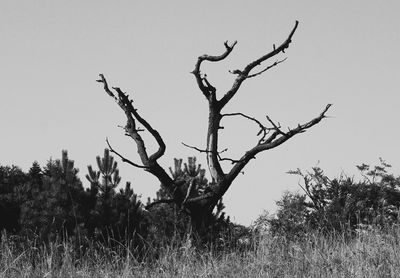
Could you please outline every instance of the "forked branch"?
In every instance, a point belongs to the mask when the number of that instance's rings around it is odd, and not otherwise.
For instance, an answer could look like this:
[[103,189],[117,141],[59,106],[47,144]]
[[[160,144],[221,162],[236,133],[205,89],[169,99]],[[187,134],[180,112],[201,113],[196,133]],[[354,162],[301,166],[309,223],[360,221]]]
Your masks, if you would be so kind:
[[245,118],[254,122],[258,125],[260,129],[258,133],[257,132],[257,136],[261,135],[261,137],[258,142],[259,144],[264,141],[265,138],[270,131],[274,129],[272,128],[268,128],[263,125],[260,121],[253,117],[251,117],[242,113],[238,112],[239,113],[229,113],[220,115],[223,117],[228,116],[240,116]]
[[248,78],[254,77],[264,72],[282,62],[286,59],[278,61],[273,64],[265,69],[259,72],[254,74],[249,74],[253,69],[269,59],[275,56],[281,52],[285,53],[285,51],[289,46],[292,40],[292,38],[298,26],[299,21],[296,21],[294,27],[290,33],[287,39],[277,48],[274,46],[272,51],[264,55],[248,64],[243,70],[236,70],[231,73],[238,74],[230,90],[223,96],[219,102],[221,108],[225,106],[229,102],[239,89],[244,80]]
[[[237,42],[236,40],[233,44],[229,45],[227,41],[224,44],[225,48],[225,52],[220,55],[209,55],[205,54],[201,56],[199,56],[195,66],[195,68],[191,73],[195,76],[198,86],[208,100],[213,92],[209,90],[215,87],[210,87],[205,75],[204,79],[201,75],[201,73],[200,68],[203,61],[216,62],[220,61],[224,59],[230,54]],[[215,89],[214,92],[215,94]]]
[[[322,119],[326,118],[326,113],[332,105],[328,104],[322,112],[315,118],[304,124],[299,125],[295,128],[291,129],[287,132],[282,132],[279,126],[269,119],[275,131],[263,142],[258,144],[254,147],[245,153],[238,162],[234,165],[230,171],[226,176],[227,180],[233,181],[236,177],[252,158],[254,158],[259,153],[266,150],[274,148],[280,145],[288,140],[297,134],[305,132],[306,130],[319,123]],[[228,189],[227,189],[222,192],[224,192]]]
[[[140,115],[137,111],[133,106],[133,101],[129,99],[129,96],[125,93],[118,87],[112,87],[117,93],[118,97],[117,98],[111,90],[110,90],[106,80],[103,74],[100,74],[100,80],[96,81],[104,84],[104,89],[118,104],[125,113],[128,121],[125,127],[126,134],[134,139],[138,147],[138,151],[144,165],[145,165],[152,161],[155,161],[162,156],[165,152],[166,146],[162,138],[157,130],[153,129],[151,125],[144,119]],[[136,120],[145,127],[148,132],[154,137],[159,146],[158,150],[149,157],[148,157],[144,142],[139,134],[140,129],[136,129]]]
[[[159,133],[144,119],[141,116],[133,106],[133,101],[129,99],[129,96],[117,87],[112,87],[115,93],[109,88],[107,81],[103,74],[99,74],[100,78],[97,82],[102,83],[107,94],[114,99],[125,114],[127,121],[125,128],[124,126],[125,133],[135,141],[137,147],[137,151],[139,155],[143,165],[137,164],[126,158],[113,149],[107,138],[106,140],[110,151],[121,157],[122,161],[139,168],[142,168],[156,176],[163,185],[169,188],[173,187],[173,181],[157,162],[157,159],[161,157],[165,152],[166,147],[164,142]],[[158,150],[149,156],[146,149],[145,143],[140,134],[141,129],[136,129],[136,121],[140,123],[155,139],[158,144]]]

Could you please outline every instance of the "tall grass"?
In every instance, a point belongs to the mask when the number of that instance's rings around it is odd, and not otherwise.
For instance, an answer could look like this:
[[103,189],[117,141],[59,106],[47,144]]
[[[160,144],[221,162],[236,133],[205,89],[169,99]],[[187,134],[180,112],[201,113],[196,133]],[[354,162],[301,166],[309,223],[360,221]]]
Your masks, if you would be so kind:
[[360,230],[355,236],[343,233],[327,235],[311,232],[303,238],[291,241],[282,238],[265,235],[258,238],[256,247],[222,251],[200,251],[192,246],[190,239],[186,239],[178,245],[160,247],[156,250],[158,255],[155,260],[153,253],[139,262],[127,248],[111,249],[106,246],[98,245],[90,245],[82,256],[76,253],[72,243],[67,242],[51,243],[46,246],[30,242],[22,242],[18,239],[3,234],[0,244],[0,277],[135,277],[400,277],[400,227],[393,227],[385,230],[376,228]]

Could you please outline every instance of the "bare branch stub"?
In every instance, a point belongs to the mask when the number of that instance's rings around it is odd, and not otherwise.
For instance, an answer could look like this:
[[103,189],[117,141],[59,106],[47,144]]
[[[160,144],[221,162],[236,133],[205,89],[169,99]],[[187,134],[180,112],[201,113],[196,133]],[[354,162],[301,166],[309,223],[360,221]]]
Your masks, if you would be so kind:
[[96,81],[100,83],[103,83],[104,89],[107,93],[107,94],[113,98],[114,98],[115,101],[119,101],[118,100],[115,96],[111,91],[108,86],[107,82],[103,74],[99,74],[99,75],[101,79],[97,80]]
[[279,133],[280,134],[286,136],[286,133],[285,133],[280,129],[281,127],[279,123],[277,124],[276,124],[272,121],[268,115],[266,117],[269,122],[270,122],[273,127],[273,129]]

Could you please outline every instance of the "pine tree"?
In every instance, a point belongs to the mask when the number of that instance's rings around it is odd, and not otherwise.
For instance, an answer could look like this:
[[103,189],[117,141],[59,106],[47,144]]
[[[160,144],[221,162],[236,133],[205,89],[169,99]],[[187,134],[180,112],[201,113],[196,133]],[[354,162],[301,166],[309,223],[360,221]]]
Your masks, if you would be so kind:
[[84,220],[84,216],[81,209],[84,198],[84,190],[81,182],[77,175],[78,173],[78,169],[74,168],[74,161],[69,159],[67,151],[62,150],[62,160],[49,160],[44,170],[44,176],[43,180],[44,186],[44,195],[46,196],[47,200],[45,204],[45,209],[42,213],[47,222],[46,230],[42,231],[43,236],[67,235],[72,235],[78,232],[78,230]]
[[[118,221],[118,214],[115,197],[115,189],[121,181],[121,177],[119,175],[118,164],[110,154],[108,149],[104,149],[104,157],[97,156],[96,160],[99,171],[94,171],[91,165],[88,166],[88,173],[86,176],[87,180],[91,183],[91,187],[89,191],[91,204],[93,205],[90,214],[89,226],[88,226],[90,235],[93,235],[94,228],[97,228],[101,233],[101,237],[107,238],[114,233],[113,229]],[[99,180],[101,176],[101,181]]]
[[139,239],[147,237],[147,220],[145,216],[142,208],[142,204],[138,196],[136,195],[131,187],[131,182],[126,182],[125,188],[121,188],[115,197],[115,201],[117,212],[118,217],[117,221],[115,225],[115,230],[114,235],[119,237],[118,240],[120,241],[124,241],[130,242],[133,238],[135,245],[140,244]]
[[20,217],[19,222],[21,226],[22,232],[25,234],[30,234],[36,231],[42,227],[46,225],[42,214],[45,209],[44,205],[47,201],[47,196],[44,190],[43,185],[43,173],[39,164],[36,160],[32,165],[28,172],[29,179],[21,188],[21,196],[22,194]]

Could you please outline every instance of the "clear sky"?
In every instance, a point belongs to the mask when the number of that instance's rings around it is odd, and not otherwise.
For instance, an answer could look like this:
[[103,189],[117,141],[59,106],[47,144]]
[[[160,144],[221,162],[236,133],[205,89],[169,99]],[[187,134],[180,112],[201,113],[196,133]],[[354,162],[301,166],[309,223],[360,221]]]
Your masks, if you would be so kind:
[[[328,113],[331,117],[305,133],[297,136],[278,148],[262,153],[245,168],[244,175],[239,176],[226,195],[225,200],[228,214],[237,222],[249,224],[265,209],[274,212],[275,204],[285,190],[298,190],[298,178],[285,173],[289,170],[297,168],[307,169],[318,164],[331,176],[337,176],[342,171],[352,174],[356,173],[355,165],[363,163],[377,164],[380,156],[393,165],[393,172],[400,174],[399,140],[400,96],[400,0],[318,1],[49,1],[26,1],[0,0],[0,127],[0,164],[15,164],[27,171],[35,159],[43,166],[49,158],[60,158],[62,149],[66,149],[80,171],[80,177],[87,186],[85,176],[89,164],[95,165],[95,157],[104,152],[106,136],[116,149],[134,161],[139,161],[134,142],[125,137],[118,125],[124,125],[126,121],[123,113],[95,81],[100,73],[104,73],[111,86],[118,86],[130,93],[139,111],[162,135],[167,145],[167,152],[160,162],[166,168],[172,165],[174,157],[184,158],[196,155],[205,168],[205,156],[182,146],[182,142],[202,148],[206,145],[207,103],[190,73],[199,54],[222,54],[224,41],[239,41],[229,58],[220,63],[204,65],[203,70],[217,88],[220,96],[231,86],[234,77],[227,70],[241,69],[249,62],[272,49],[272,45],[282,43],[298,19],[300,24],[286,55],[287,60],[267,73],[247,81],[224,112],[242,112],[265,121],[266,114],[285,127],[303,123],[318,115],[328,102],[334,105]],[[221,133],[220,149],[229,148],[228,157],[237,158],[256,142],[257,126],[246,120],[231,118],[223,122],[225,128]],[[132,181],[135,192],[146,198],[155,194],[159,184],[152,175],[119,162],[122,179]]]

